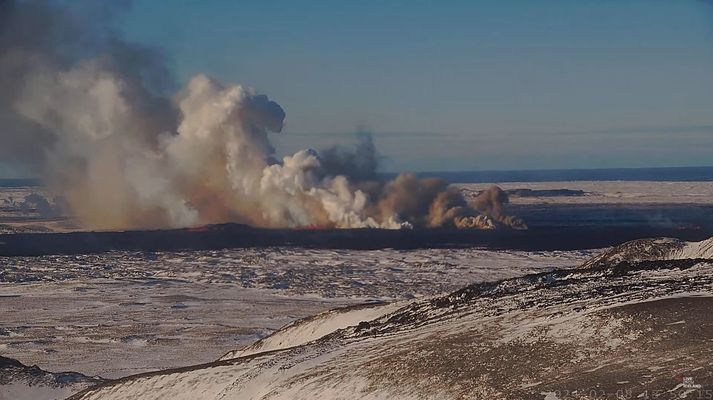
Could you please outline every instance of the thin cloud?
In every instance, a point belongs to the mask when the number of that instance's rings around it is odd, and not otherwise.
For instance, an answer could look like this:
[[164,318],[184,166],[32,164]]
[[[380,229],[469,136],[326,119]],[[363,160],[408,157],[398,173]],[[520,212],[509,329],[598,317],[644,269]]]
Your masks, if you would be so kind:
[[536,135],[559,136],[576,136],[599,135],[628,135],[651,134],[674,134],[678,133],[682,134],[693,133],[713,133],[713,125],[682,125],[678,126],[640,127],[618,128],[611,128],[584,130],[558,131],[530,131],[510,132],[510,134],[517,135]]
[[[375,137],[430,137],[435,135],[439,135],[439,133],[429,132],[389,132],[369,131],[370,134]],[[352,137],[356,134],[353,132],[292,132],[286,133],[286,135],[304,137]]]

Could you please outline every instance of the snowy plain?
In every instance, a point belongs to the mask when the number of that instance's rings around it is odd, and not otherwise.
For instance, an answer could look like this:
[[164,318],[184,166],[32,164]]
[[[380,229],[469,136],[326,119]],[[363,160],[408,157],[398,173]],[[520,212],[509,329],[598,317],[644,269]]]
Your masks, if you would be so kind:
[[51,370],[75,370],[86,374],[114,378],[130,374],[215,360],[228,351],[247,345],[295,320],[333,308],[361,303],[405,300],[447,292],[474,282],[492,281],[579,264],[596,252],[496,252],[474,249],[344,251],[285,248],[267,248],[159,253],[111,253],[90,255],[0,258],[0,301],[3,307],[3,317],[0,321],[0,354]]
[[[511,196],[509,201],[513,204],[616,204],[624,205],[651,204],[693,204],[706,205],[713,204],[713,182],[662,182],[640,181],[567,181],[563,182],[513,182],[497,183],[503,190],[521,189],[544,190],[554,190],[563,189],[584,191],[582,196],[537,196],[527,197]],[[457,184],[466,195],[486,189],[491,184]]]
[[92,387],[75,395],[74,399],[255,399],[542,399],[546,400],[605,399],[704,399],[713,391],[712,351],[713,321],[709,312],[713,299],[711,260],[704,259],[713,242],[693,244],[655,239],[646,239],[623,244],[595,258],[602,263],[588,263],[580,268],[539,273],[492,283],[470,285],[447,295],[415,300],[400,307],[380,306],[336,310],[299,321],[243,351],[227,354],[221,360],[191,367],[138,375]]

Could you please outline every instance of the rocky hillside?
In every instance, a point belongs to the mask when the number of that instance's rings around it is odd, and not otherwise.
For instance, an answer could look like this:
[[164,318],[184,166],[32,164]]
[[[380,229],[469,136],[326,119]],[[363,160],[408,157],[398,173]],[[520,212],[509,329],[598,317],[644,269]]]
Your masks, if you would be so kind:
[[637,239],[614,247],[600,255],[583,264],[582,268],[600,267],[625,262],[633,263],[631,262],[666,260],[705,259],[713,259],[713,238],[698,242],[688,242],[677,239],[668,238]]
[[16,360],[0,356],[0,400],[46,400],[63,399],[78,391],[97,384],[103,381],[100,377],[88,377],[79,373],[71,372],[54,373],[42,370],[36,366],[27,366]]
[[[628,243],[577,269],[535,274],[503,281],[469,286],[445,296],[414,302],[397,309],[384,309],[383,315],[372,306],[366,309],[374,319],[344,318],[351,313],[335,313],[286,327],[267,348],[233,353],[214,363],[134,376],[107,383],[77,394],[73,399],[362,399],[547,399],[696,398],[713,390],[713,314],[713,264],[703,260],[707,246],[664,240]],[[323,328],[330,316],[343,319],[318,332],[321,338],[305,336],[315,322]],[[299,340],[284,340],[294,334]],[[687,252],[694,247],[704,252]]]

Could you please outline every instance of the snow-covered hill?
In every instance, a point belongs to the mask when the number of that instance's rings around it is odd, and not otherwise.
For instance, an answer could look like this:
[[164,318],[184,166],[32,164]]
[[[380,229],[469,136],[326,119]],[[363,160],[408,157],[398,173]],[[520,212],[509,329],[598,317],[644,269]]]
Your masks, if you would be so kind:
[[371,303],[331,310],[293,322],[271,335],[252,344],[243,349],[239,349],[226,353],[220,360],[224,360],[303,345],[328,335],[338,330],[354,326],[385,316],[398,310],[409,302],[404,301],[391,303]]
[[666,260],[699,259],[713,259],[713,238],[698,242],[688,242],[676,239],[668,238],[653,238],[630,241],[614,247],[598,256],[593,258],[582,265],[582,268],[587,268],[611,265],[623,262],[632,262]]
[[706,260],[710,246],[704,243],[686,244],[665,239],[626,244],[578,269],[546,272],[496,282],[472,285],[447,295],[412,302],[396,309],[372,307],[327,313],[289,326],[243,352],[235,351],[215,362],[191,367],[137,375],[113,381],[77,394],[72,399],[378,399],[566,399],[639,398],[694,398],[704,390],[713,390],[713,316],[709,311],[713,304],[713,265]]
[[150,253],[116,252],[101,254],[30,257],[0,257],[0,354],[53,371],[70,370],[113,378],[134,374],[214,361],[230,350],[247,346],[294,321],[335,308],[370,302],[391,302],[436,295],[456,290],[469,283],[498,280],[580,264],[598,251],[543,252],[493,251],[469,248],[353,251],[287,248],[233,249]]
[[63,399],[78,391],[101,382],[101,378],[87,376],[74,372],[52,373],[41,369],[35,366],[27,366],[13,359],[0,356],[0,400],[48,400]]

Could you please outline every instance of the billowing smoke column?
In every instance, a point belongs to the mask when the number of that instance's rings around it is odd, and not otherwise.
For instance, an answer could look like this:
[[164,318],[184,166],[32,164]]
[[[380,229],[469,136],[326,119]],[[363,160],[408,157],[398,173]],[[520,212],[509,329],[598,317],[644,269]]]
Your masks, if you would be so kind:
[[483,214],[492,218],[500,224],[516,229],[527,229],[527,226],[521,218],[507,214],[505,208],[509,201],[507,193],[497,186],[493,186],[480,193],[473,199],[471,203],[474,208]]
[[111,28],[117,2],[108,7],[105,2],[17,1],[0,0],[0,133],[0,155],[5,160],[21,162],[43,174],[49,190],[65,199],[72,214],[81,218],[88,227],[106,229],[191,226],[223,222],[238,222],[264,227],[298,227],[302,226],[398,228],[414,226],[492,228],[499,224],[515,225],[503,213],[502,204],[508,200],[502,191],[478,199],[474,207],[467,204],[459,192],[438,179],[419,179],[407,173],[389,182],[373,181],[377,158],[370,137],[365,136],[356,152],[303,150],[277,161],[267,133],[282,131],[285,113],[278,104],[246,87],[222,84],[203,75],[196,76],[176,95],[172,95],[174,84],[159,52],[123,40]]

